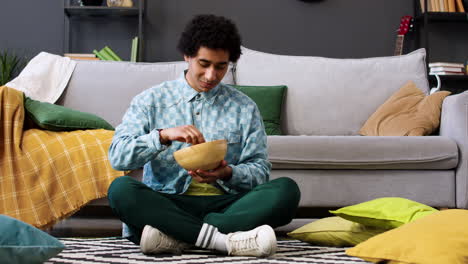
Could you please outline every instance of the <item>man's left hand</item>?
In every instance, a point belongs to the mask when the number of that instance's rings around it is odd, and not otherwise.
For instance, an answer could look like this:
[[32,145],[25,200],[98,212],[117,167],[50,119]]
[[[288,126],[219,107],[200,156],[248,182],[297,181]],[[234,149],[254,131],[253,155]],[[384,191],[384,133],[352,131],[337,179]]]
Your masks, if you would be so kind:
[[212,170],[208,171],[197,169],[199,170],[193,171],[188,171],[188,174],[194,178],[197,182],[202,183],[210,183],[214,182],[218,179],[224,180],[225,181],[229,180],[232,176],[232,168],[228,166],[227,161],[223,160],[218,167]]

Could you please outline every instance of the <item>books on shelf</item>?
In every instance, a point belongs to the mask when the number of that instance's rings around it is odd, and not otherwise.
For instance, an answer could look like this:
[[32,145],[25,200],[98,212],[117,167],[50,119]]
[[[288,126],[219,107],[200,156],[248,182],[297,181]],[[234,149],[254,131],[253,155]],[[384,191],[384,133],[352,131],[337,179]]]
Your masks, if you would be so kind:
[[131,53],[131,57],[130,61],[132,62],[136,62],[137,61],[138,53],[138,37],[136,37],[132,39]]
[[105,47],[98,51],[96,49],[92,51],[98,58],[102,60],[115,61],[122,61],[122,60],[110,47],[106,46]]
[[70,59],[79,60],[99,60],[101,59],[97,58],[95,54],[91,53],[64,53],[64,57],[69,57]]
[[[120,61],[122,61],[121,57],[116,54],[110,47],[106,45],[106,46],[98,51],[98,50],[94,49],[92,53],[65,53],[64,56],[69,57],[73,59],[94,60]],[[135,37],[132,41],[132,51],[131,55],[132,57],[132,61],[136,61],[137,50],[138,46],[138,37]]]
[[107,46],[106,46],[99,52],[103,52],[105,53],[111,58],[113,59],[111,60],[118,61],[122,61],[122,59],[111,49]]
[[100,52],[95,49],[93,51],[93,53],[101,60],[107,60],[99,53]]
[[466,75],[462,72],[447,72],[444,71],[440,72],[430,72],[429,75]]
[[431,75],[465,75],[465,67],[463,63],[440,62],[434,62],[436,63],[429,63],[430,72],[428,73]]
[[95,54],[89,53],[64,53],[64,56],[67,57],[89,57],[93,58],[96,57]]
[[463,68],[455,67],[432,67],[430,68],[431,72],[439,72],[443,71],[452,72],[463,72]]
[[429,65],[428,66],[432,68],[433,67],[449,67],[464,68],[464,64],[462,63],[443,62],[435,62],[433,63],[429,63]]
[[456,5],[458,13],[459,12],[465,12],[465,11],[462,0],[456,0]]
[[429,12],[465,12],[464,5],[462,0],[427,0],[427,8],[425,5],[425,0],[420,0],[420,8],[422,13],[426,12],[426,10]]
[[456,12],[455,0],[448,0],[448,12]]

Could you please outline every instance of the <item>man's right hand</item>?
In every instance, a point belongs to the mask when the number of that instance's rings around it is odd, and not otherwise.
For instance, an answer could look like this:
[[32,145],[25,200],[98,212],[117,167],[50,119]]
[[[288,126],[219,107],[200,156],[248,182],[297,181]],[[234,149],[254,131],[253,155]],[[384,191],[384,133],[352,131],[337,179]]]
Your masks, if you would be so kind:
[[203,135],[195,126],[191,125],[184,125],[177,127],[171,128],[167,128],[160,131],[159,136],[160,134],[160,142],[163,144],[170,141],[178,141],[188,143],[194,145],[206,142]]

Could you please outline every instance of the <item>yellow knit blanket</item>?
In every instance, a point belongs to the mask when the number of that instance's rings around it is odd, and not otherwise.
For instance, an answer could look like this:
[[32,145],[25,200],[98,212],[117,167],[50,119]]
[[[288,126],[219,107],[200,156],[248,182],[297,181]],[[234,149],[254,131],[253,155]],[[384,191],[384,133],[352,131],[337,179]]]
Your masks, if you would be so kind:
[[112,169],[108,160],[107,152],[114,132],[105,130],[81,130],[69,132],[55,132],[36,129],[23,130],[25,112],[23,102],[24,94],[14,89],[3,86],[0,91],[0,213],[10,216],[33,225],[39,228],[45,228],[70,215],[92,200],[106,196],[108,187],[115,177],[124,175],[124,172]]

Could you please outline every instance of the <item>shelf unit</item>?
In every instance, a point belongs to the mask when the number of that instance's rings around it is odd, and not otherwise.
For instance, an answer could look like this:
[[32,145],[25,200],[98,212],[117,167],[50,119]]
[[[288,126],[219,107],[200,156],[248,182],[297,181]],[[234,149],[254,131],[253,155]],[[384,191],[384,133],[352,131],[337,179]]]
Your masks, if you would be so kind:
[[422,24],[423,31],[424,37],[424,46],[426,49],[428,59],[430,52],[429,45],[429,30],[428,28],[431,23],[457,22],[464,23],[468,23],[468,13],[454,12],[426,12],[421,14],[417,14],[415,17],[415,22]]
[[[430,56],[431,52],[430,43],[430,25],[434,23],[468,23],[468,13],[464,12],[427,12],[421,13],[421,9],[420,7],[419,0],[415,0],[415,14],[414,19],[418,29],[421,30],[422,35],[423,39],[423,45],[419,42],[417,46],[426,48],[427,68],[429,73],[429,69],[428,65],[430,62]],[[468,75],[438,75],[443,83],[456,83],[468,81]],[[428,75],[430,80],[431,84],[436,84],[436,78],[432,75]],[[428,0],[424,0],[426,8],[428,5]],[[461,92],[460,89],[454,89],[458,91],[456,92]]]
[[133,0],[138,3],[136,7],[118,7],[96,6],[81,6],[71,5],[69,0],[65,0],[64,3],[64,53],[70,53],[71,41],[71,36],[70,38],[72,24],[71,21],[73,17],[109,17],[113,18],[124,17],[138,17],[138,61],[143,61],[144,36],[143,33],[143,20],[145,0]]

